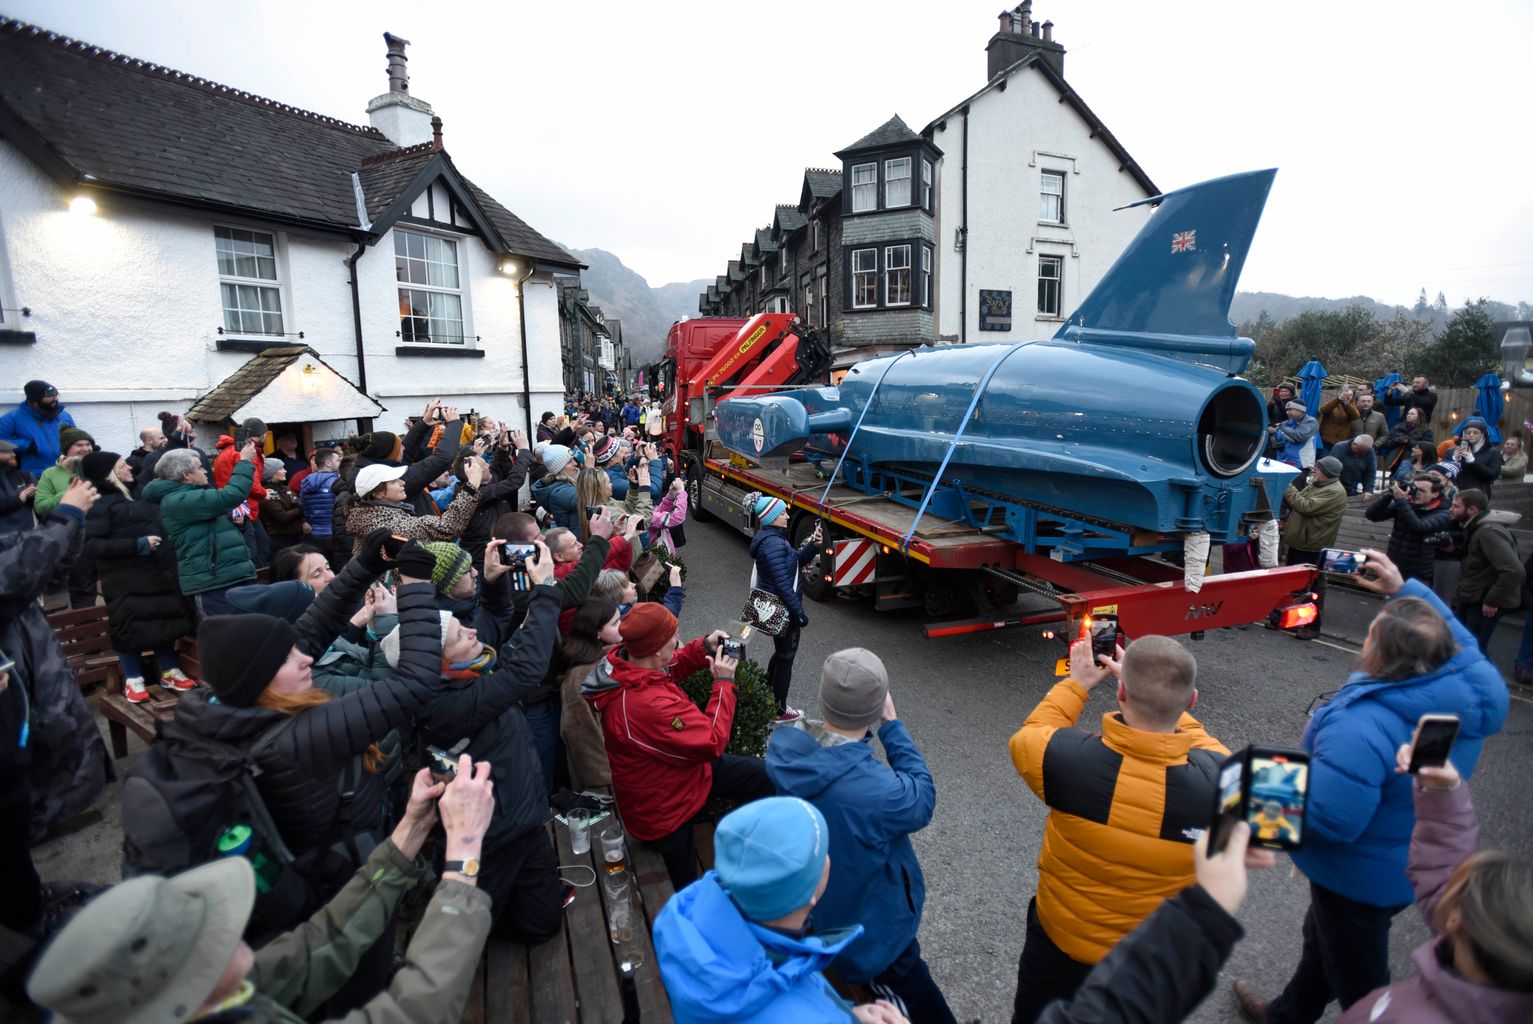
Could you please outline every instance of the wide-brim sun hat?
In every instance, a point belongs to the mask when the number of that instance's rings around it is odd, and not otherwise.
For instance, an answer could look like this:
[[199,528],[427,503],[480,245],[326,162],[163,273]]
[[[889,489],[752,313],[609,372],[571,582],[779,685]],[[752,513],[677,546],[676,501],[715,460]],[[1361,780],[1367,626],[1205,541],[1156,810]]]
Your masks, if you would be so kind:
[[189,1018],[207,1000],[230,963],[250,917],[256,894],[254,872],[245,858],[225,856],[172,877],[142,876],[117,884],[84,907],[50,944],[31,975],[27,990],[35,1002],[53,1011],[55,1024],[176,1024]]

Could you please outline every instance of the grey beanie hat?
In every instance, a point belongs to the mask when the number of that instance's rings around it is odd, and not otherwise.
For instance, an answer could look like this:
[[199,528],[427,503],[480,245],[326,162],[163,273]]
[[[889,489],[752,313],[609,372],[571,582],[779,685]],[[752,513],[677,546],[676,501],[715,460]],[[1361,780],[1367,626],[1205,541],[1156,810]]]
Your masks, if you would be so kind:
[[1285,411],[1290,410],[1296,410],[1303,414],[1307,414],[1307,408],[1301,401],[1295,400],[1291,400],[1285,404]]
[[1338,479],[1343,469],[1341,461],[1333,456],[1325,456],[1315,462],[1315,467],[1324,473],[1330,479]]
[[860,648],[850,648],[832,654],[824,663],[819,694],[819,707],[826,723],[841,729],[861,730],[870,728],[880,720],[889,688],[888,674],[882,661],[873,652]]

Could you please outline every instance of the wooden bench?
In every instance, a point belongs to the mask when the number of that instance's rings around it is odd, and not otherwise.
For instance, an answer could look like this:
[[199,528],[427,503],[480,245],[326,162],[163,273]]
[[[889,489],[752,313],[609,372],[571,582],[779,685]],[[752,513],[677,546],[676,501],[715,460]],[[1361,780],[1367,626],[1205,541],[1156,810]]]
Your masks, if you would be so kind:
[[114,676],[120,676],[120,668],[110,636],[107,608],[98,605],[81,609],[57,611],[46,616],[48,621],[82,692],[90,692],[103,683],[109,684]]
[[[122,758],[128,755],[127,733],[130,729],[146,743],[152,742],[156,734],[158,723],[171,717],[178,698],[176,693],[156,684],[147,685],[148,700],[135,704],[124,695],[124,678],[110,636],[107,608],[99,605],[88,608],[56,612],[48,616],[48,620],[82,691],[88,691],[103,683],[105,687],[99,698],[99,709],[107,724],[114,758]],[[200,678],[194,638],[184,638],[178,642],[179,667],[191,678]]]
[[[565,1022],[619,1022],[628,1019],[618,947],[610,939],[608,925],[609,900],[602,882],[605,868],[600,861],[599,832],[613,822],[616,816],[603,819],[592,830],[592,850],[578,856],[571,851],[568,830],[556,822],[550,824],[560,866],[586,866],[596,875],[592,884],[578,889],[573,903],[565,910],[560,934],[546,943],[531,947],[491,937],[473,980],[463,1020],[467,1024],[561,1024]],[[659,971],[650,935],[655,918],[674,892],[661,857],[653,850],[629,838],[629,871],[641,924],[630,947],[642,962],[633,970],[628,1002],[645,1024],[669,1024],[672,1020],[670,1005]],[[711,861],[711,827],[707,852]]]

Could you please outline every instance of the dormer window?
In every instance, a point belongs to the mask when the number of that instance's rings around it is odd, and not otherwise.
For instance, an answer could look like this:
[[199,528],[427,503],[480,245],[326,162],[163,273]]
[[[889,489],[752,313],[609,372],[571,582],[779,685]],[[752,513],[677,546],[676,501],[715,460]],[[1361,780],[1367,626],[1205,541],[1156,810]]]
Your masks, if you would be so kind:
[[885,160],[884,208],[892,208],[908,206],[911,202],[911,157]]
[[852,212],[857,213],[877,210],[877,163],[853,165],[851,170],[852,184]]

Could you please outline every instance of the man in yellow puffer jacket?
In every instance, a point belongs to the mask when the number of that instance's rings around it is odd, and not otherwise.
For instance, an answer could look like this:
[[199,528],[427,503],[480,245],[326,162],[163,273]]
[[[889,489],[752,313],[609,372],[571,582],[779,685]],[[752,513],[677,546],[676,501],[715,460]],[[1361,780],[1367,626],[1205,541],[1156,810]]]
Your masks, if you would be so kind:
[[[1167,637],[1144,636],[1095,665],[1088,639],[1072,645],[1069,676],[1052,688],[1010,740],[1011,757],[1020,776],[1050,807],[1040,859],[1037,893],[1028,910],[1026,937],[1019,964],[1013,1024],[1032,1024],[1049,1001],[1070,997],[1094,965],[1166,899],[1194,883],[1193,843],[1209,820],[1220,762],[1229,752],[1188,713],[1196,702],[1196,660],[1180,643]],[[1116,677],[1118,710],[1104,713],[1099,734],[1076,727],[1093,688],[1110,676]]]

